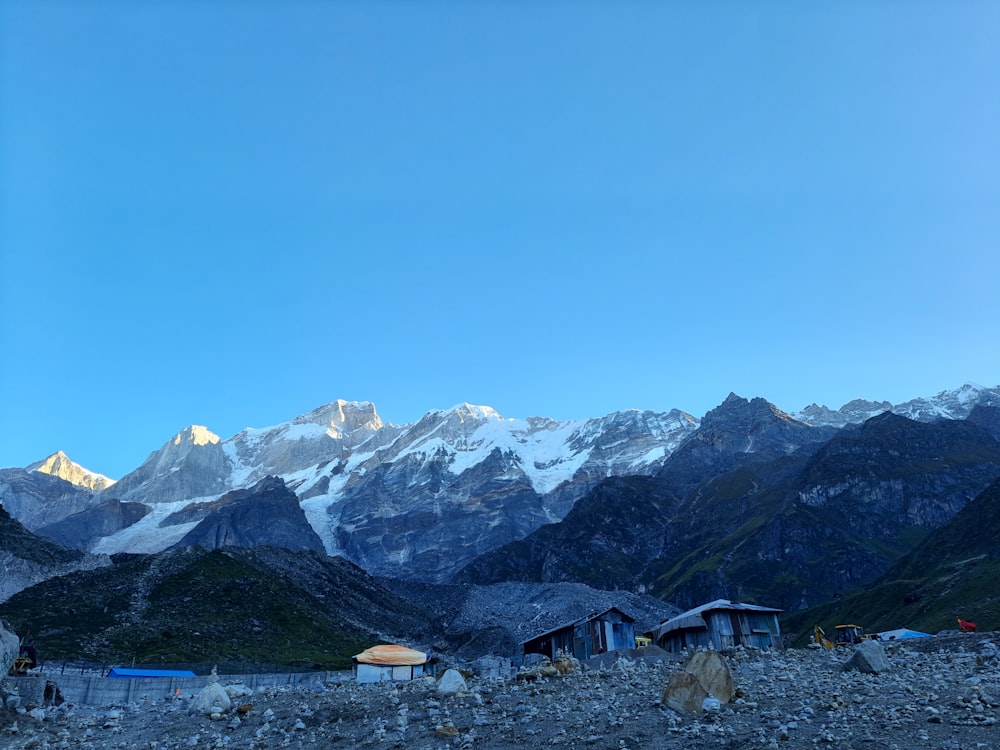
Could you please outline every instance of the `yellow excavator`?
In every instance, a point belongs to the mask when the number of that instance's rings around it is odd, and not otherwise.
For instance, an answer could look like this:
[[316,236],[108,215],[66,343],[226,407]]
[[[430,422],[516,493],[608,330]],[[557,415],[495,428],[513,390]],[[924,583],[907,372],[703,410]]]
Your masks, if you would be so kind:
[[27,674],[30,669],[34,669],[37,665],[37,652],[35,647],[30,641],[29,636],[26,636],[19,641],[18,653],[10,667],[8,673],[9,676],[19,676]]
[[832,640],[828,637],[823,629],[819,624],[814,625],[814,638],[816,642],[823,646],[826,650],[830,650],[837,646],[855,645],[869,639],[871,637],[865,634],[862,627],[854,624],[847,624],[837,625],[835,629],[836,631]]

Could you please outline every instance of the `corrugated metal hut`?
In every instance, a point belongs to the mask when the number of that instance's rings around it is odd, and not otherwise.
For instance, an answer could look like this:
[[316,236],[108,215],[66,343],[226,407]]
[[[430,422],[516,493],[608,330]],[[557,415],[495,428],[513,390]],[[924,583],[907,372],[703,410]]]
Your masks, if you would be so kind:
[[352,657],[356,664],[356,678],[359,683],[369,683],[393,680],[411,680],[424,674],[428,657],[426,653],[398,645],[383,644],[371,647],[359,654]]
[[613,607],[601,612],[593,613],[581,618],[564,624],[522,642],[523,654],[539,653],[553,659],[557,658],[560,652],[583,660],[599,654],[624,648],[635,648],[634,625],[634,618]]
[[694,608],[660,624],[651,634],[655,643],[667,651],[678,652],[684,648],[701,648],[719,650],[729,649],[741,645],[760,649],[781,648],[780,628],[777,615],[784,610],[754,605],[738,603],[720,599]]

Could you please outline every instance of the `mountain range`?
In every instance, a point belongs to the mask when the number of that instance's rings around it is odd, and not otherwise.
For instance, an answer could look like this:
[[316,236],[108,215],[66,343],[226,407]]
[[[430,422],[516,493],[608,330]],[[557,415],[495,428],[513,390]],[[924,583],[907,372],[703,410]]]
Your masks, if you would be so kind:
[[372,403],[336,401],[274,427],[244,430],[225,441],[203,426],[185,427],[118,482],[77,466],[61,453],[24,469],[0,469],[0,503],[30,531],[92,554],[151,553],[193,544],[208,547],[272,545],[308,549],[346,558],[373,575],[428,582],[523,580],[584,582],[607,588],[630,588],[685,603],[709,594],[766,595],[786,607],[798,607],[873,579],[930,531],[950,519],[1000,473],[995,415],[1000,389],[969,385],[900,404],[858,400],[835,410],[813,404],[791,414],[760,398],[747,400],[733,394],[700,419],[685,412],[624,411],[589,420],[505,419],[489,407],[466,404],[429,412],[413,424],[384,423]]

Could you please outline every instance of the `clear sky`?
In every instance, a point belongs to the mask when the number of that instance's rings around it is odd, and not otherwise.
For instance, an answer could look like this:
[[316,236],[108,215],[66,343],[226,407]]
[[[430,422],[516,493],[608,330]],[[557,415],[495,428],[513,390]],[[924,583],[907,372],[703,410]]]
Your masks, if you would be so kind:
[[4,0],[0,4],[0,467],[23,466],[60,449],[91,470],[119,478],[188,424],[202,424],[226,439],[243,428],[275,425],[337,398],[373,401],[385,421],[402,423],[463,401],[492,406],[506,417],[588,418],[627,408],[685,410],[700,417],[734,391],[793,411],[815,401],[835,408],[857,396],[898,402],[971,383],[1000,384],[1000,2],[939,1],[713,2],[376,0],[167,2]]

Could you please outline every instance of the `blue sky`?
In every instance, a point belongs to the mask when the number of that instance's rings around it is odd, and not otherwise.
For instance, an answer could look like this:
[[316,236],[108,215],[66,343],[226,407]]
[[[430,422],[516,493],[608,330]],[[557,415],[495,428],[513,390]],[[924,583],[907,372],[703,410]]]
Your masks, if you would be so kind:
[[202,423],[225,439],[244,427],[276,424],[337,398],[373,401],[385,420],[400,423],[463,401],[490,405],[507,417],[587,418],[626,408],[683,409],[699,416],[733,392],[795,410],[813,401],[836,407],[855,397],[901,401],[971,382],[1000,384],[998,273],[1000,269],[1000,4],[993,2],[379,2],[129,2],[4,0],[0,10],[0,466],[23,466],[60,448],[90,469],[119,478],[186,425]]

